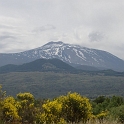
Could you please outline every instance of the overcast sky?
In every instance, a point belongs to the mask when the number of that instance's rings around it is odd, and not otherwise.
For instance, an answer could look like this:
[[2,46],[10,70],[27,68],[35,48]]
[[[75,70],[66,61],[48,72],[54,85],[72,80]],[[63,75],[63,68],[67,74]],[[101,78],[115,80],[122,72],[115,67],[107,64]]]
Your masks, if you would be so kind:
[[61,41],[72,44],[77,44],[86,47],[98,49],[107,51],[123,59],[124,59],[124,0],[0,0],[0,53],[11,52],[18,52],[42,46],[48,42],[53,41]]

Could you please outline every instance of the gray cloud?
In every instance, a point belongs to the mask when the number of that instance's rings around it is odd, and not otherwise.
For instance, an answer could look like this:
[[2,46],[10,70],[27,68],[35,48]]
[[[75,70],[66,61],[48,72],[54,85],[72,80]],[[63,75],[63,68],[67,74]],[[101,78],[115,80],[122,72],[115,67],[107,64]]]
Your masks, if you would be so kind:
[[103,34],[99,32],[93,32],[88,35],[88,36],[91,42],[99,42],[103,40],[104,38]]
[[45,31],[52,30],[56,29],[56,27],[52,25],[48,24],[40,27],[35,28],[33,31],[34,32],[36,32],[36,33]]
[[15,27],[8,25],[3,25],[5,24],[1,25],[0,23],[0,29],[14,29]]
[[4,35],[6,36],[0,36],[0,41],[10,39],[16,39],[16,38],[12,36],[8,36]]
[[121,0],[63,0],[10,0],[12,1],[6,0],[2,1],[0,0],[0,41],[1,45],[6,44],[2,49],[4,52],[9,51],[15,51],[24,50],[41,46],[48,42],[52,40],[60,40],[67,43],[82,44],[82,46],[102,49],[112,53],[124,59],[124,58],[120,53],[124,53],[123,43],[124,41],[124,34],[123,36],[124,28],[124,18],[123,14],[124,10],[124,2]]

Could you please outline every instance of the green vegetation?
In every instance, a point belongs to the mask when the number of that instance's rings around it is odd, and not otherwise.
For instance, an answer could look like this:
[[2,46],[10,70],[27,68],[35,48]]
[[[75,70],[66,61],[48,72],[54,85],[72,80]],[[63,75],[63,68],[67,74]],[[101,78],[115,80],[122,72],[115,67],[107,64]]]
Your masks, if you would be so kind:
[[[73,73],[65,72],[57,73],[50,71],[52,72],[12,72],[4,74],[0,74],[0,83],[3,87],[0,87],[0,124],[26,124],[84,124],[97,124],[101,123],[106,124],[119,124],[123,123],[124,119],[124,89],[123,91],[124,83],[124,78],[123,73],[117,73],[112,74],[111,71],[107,71],[107,73],[95,72],[89,72]],[[7,92],[2,92],[5,90]]]
[[6,91],[8,96],[9,95],[16,97],[16,93],[17,94],[20,92],[29,92],[33,94],[36,98],[53,98],[62,95],[66,94],[68,92],[77,92],[84,96],[91,98],[92,98],[96,97],[100,95],[111,96],[116,95],[120,96],[124,96],[124,88],[123,90],[124,84],[124,76],[108,76],[101,73],[99,73],[95,74],[95,72],[93,73],[85,72],[77,74],[67,73],[44,72],[43,72],[14,72],[12,73],[0,74],[0,83],[5,91]]
[[27,92],[22,93],[18,93],[15,98],[11,96],[6,96],[4,91],[3,93],[2,88],[1,86],[0,89],[0,124],[52,124],[101,124],[99,123],[106,124],[119,124],[123,123],[124,119],[124,98],[119,96],[114,96],[110,97],[100,96],[96,98],[91,100],[86,97],[81,96],[80,94],[75,92],[73,93],[69,92],[65,95],[62,95],[58,97],[54,98],[50,100],[51,99],[42,100],[44,99],[35,99],[35,98],[31,93]]

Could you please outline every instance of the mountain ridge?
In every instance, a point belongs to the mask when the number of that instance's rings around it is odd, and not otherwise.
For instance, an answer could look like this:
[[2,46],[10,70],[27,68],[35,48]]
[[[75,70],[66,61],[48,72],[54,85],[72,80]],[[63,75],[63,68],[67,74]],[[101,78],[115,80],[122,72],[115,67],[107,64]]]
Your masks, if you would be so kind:
[[51,71],[56,72],[65,72],[76,71],[76,69],[68,64],[58,59],[54,58],[55,59],[38,59],[28,63],[25,63],[21,65],[15,65],[11,64],[0,67],[0,73],[16,72],[36,72],[34,71],[43,72]]
[[9,64],[21,64],[33,61],[40,58],[49,59],[56,58],[61,60],[71,65],[84,65],[91,66],[99,68],[103,68],[110,69],[118,71],[124,71],[124,61],[121,59],[108,52],[100,50],[87,48],[86,47],[82,47],[78,45],[64,43],[61,41],[55,42],[51,41],[53,42],[48,42],[48,43],[42,46],[35,49],[30,50],[18,53],[6,54],[0,54],[0,66],[6,65]]

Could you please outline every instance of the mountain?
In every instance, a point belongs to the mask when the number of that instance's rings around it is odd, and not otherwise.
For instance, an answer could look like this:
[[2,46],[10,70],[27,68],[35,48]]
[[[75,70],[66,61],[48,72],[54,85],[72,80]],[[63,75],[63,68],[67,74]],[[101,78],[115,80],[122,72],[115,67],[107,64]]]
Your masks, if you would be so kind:
[[110,69],[118,71],[124,71],[124,61],[108,52],[100,50],[87,48],[77,45],[71,44],[67,44],[60,41],[58,42],[50,42],[38,48],[22,52],[18,53],[11,53],[7,54],[1,53],[0,56],[0,66],[6,65],[9,64],[20,64],[30,62],[41,58],[48,59],[57,58],[71,65],[80,66],[78,65],[83,65],[92,66],[96,68]]
[[58,59],[54,58],[52,59],[39,59],[32,62],[21,64],[23,65],[13,65],[11,64],[0,67],[0,73],[15,72],[29,72],[40,71],[38,72],[42,71],[43,73],[43,71],[47,72],[45,71],[61,72],[65,72],[76,71],[76,69],[68,64]]

